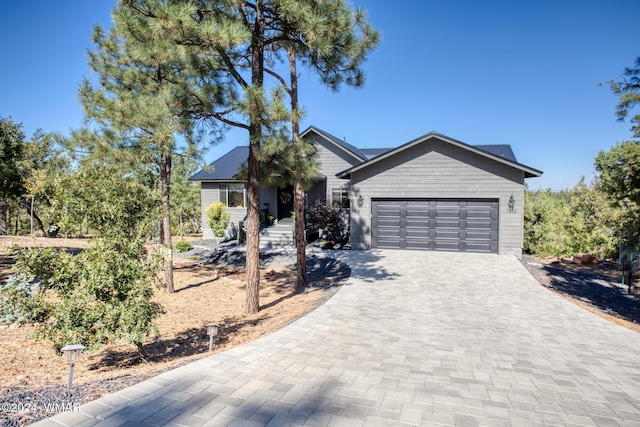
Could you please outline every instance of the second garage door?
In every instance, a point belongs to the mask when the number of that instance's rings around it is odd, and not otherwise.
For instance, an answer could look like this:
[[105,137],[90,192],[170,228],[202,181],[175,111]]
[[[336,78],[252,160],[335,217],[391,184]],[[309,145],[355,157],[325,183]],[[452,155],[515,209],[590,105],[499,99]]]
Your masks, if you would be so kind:
[[381,248],[493,253],[498,253],[498,200],[459,199],[415,200],[381,200],[372,200],[372,248]]

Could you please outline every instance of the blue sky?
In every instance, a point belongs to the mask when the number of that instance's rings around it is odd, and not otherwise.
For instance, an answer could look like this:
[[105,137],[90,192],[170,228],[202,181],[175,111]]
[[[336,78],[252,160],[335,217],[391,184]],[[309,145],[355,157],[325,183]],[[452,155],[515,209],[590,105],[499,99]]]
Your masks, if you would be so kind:
[[[615,142],[631,139],[630,124],[617,122],[614,115],[616,99],[607,87],[600,87],[597,83],[617,78],[640,54],[639,0],[576,1],[572,0],[501,1],[453,0],[352,0],[352,4],[367,8],[371,22],[381,31],[382,41],[365,66],[368,83],[361,89],[344,88],[336,94],[320,85],[316,77],[303,75],[300,86],[301,100],[307,112],[302,128],[312,124],[361,147],[394,147],[433,130],[469,144],[510,144],[520,162],[544,171],[543,177],[527,180],[531,189],[546,188],[557,190],[573,187],[583,175],[590,181],[593,176],[593,160],[599,150],[608,150]],[[66,133],[82,125],[82,110],[76,94],[82,78],[91,74],[85,60],[93,24],[110,24],[111,0],[68,0],[61,2],[31,0],[4,4],[0,19],[3,65],[0,75],[0,115],[22,123],[28,137],[37,129]],[[232,131],[224,142],[207,150],[206,161],[211,161],[237,145],[246,144],[246,132]]]

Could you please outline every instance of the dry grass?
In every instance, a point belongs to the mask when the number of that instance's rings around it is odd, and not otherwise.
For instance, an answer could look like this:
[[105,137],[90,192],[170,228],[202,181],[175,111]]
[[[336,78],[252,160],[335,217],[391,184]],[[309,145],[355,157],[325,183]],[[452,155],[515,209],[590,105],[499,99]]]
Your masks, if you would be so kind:
[[[338,287],[331,287],[296,293],[294,287],[295,279],[294,272],[284,268],[270,268],[261,270],[260,313],[248,316],[243,314],[244,292],[244,268],[224,266],[213,267],[186,260],[176,260],[175,279],[175,294],[167,294],[159,290],[154,297],[167,312],[158,319],[159,336],[144,343],[146,362],[142,361],[135,348],[125,343],[113,344],[96,353],[87,355],[75,368],[74,383],[91,382],[112,378],[148,374],[212,354],[208,352],[208,337],[204,328],[205,323],[214,322],[222,326],[214,347],[214,354],[271,333],[312,310],[327,299]],[[20,328],[0,325],[0,383],[5,388],[30,390],[65,383],[68,369],[60,356],[54,355],[49,342],[35,342],[26,338],[34,328],[28,325]],[[77,239],[15,238],[11,236],[0,236],[0,277],[5,274],[12,261],[6,249],[14,244],[24,247],[52,246],[70,248],[84,248],[87,240]]]

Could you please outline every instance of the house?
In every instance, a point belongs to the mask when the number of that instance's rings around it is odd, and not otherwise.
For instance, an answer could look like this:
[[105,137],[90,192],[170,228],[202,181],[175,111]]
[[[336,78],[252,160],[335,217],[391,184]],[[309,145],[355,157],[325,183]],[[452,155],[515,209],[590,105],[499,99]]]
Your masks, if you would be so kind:
[[[470,145],[437,133],[431,132],[395,148],[358,148],[313,126],[302,132],[301,137],[313,141],[317,148],[321,174],[317,183],[305,194],[307,207],[313,206],[316,200],[330,200],[349,214],[352,249],[383,248],[496,253],[520,256],[523,242],[524,179],[541,176],[542,172],[518,162],[509,145]],[[245,183],[238,176],[238,172],[247,161],[249,147],[237,147],[212,163],[211,168],[200,171],[189,179],[201,183],[202,211],[215,200],[226,204],[232,220],[236,225],[245,217]],[[261,202],[275,219],[281,222],[289,218],[293,209],[291,188],[266,188],[261,188]],[[212,234],[203,216],[203,238],[213,238]]]

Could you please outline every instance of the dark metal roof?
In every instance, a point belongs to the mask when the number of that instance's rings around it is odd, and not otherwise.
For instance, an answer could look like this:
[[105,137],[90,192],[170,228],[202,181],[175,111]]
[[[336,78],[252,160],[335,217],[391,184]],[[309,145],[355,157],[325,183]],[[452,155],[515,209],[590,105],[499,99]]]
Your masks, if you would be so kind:
[[[350,171],[361,167],[364,163],[368,163],[380,156],[395,151],[399,151],[419,141],[429,137],[436,136],[452,142],[461,147],[472,148],[483,152],[494,158],[501,158],[517,167],[524,168],[527,177],[539,176],[542,172],[518,163],[511,147],[507,144],[485,145],[469,145],[445,136],[432,132],[397,148],[366,148],[360,149],[318,128],[311,126],[301,134],[303,135],[312,130],[329,140],[354,156],[361,159],[362,163],[338,174],[342,177],[348,177]],[[231,181],[238,180],[237,175],[242,168],[246,167],[249,151],[249,146],[240,146],[235,148],[215,161],[208,167],[198,172],[188,179],[195,181]],[[325,175],[320,175],[317,179],[326,179]]]
[[515,155],[510,146],[506,144],[502,144],[498,145],[474,145],[473,147],[480,149],[494,155],[498,156],[503,157],[514,162],[517,162]]
[[213,181],[224,180],[229,181],[238,180],[236,176],[242,167],[246,166],[249,153],[249,146],[240,146],[235,148],[215,161],[208,167],[198,172],[189,178],[189,180],[196,181]]
[[359,150],[365,155],[367,160],[369,160],[388,151],[389,151],[393,148],[363,148]]

